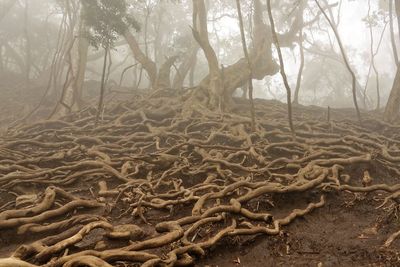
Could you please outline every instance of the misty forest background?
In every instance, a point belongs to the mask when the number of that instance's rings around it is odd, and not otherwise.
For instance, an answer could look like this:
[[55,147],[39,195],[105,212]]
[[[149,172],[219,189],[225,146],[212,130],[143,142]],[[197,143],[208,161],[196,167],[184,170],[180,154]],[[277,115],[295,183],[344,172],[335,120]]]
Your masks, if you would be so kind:
[[[84,1],[5,1],[1,2],[0,47],[0,59],[1,91],[6,103],[2,104],[2,125],[26,116],[43,118],[58,117],[85,107],[100,91],[104,58],[104,47],[109,45],[106,66],[105,93],[128,93],[133,90],[153,90],[161,87],[179,89],[192,88],[204,83],[205,78],[211,73],[206,57],[192,33],[193,22],[192,1],[128,1],[122,4],[118,1],[107,7],[107,1],[101,2],[105,10],[85,9]],[[327,107],[352,107],[352,78],[346,67],[334,33],[318,7],[313,1],[306,3],[299,1],[272,1],[272,11],[294,103]],[[391,91],[397,68],[397,48],[399,41],[397,15],[398,7],[387,1],[339,1],[330,3],[323,1],[323,5],[330,21],[334,24],[342,40],[346,55],[355,75],[357,96],[360,107],[367,110],[384,109]],[[251,57],[256,57],[253,76],[254,84],[254,97],[286,101],[286,93],[282,79],[278,74],[278,58],[274,47],[267,17],[257,18],[258,12],[266,13],[266,5],[257,1],[241,1],[244,31]],[[244,58],[235,1],[207,1],[205,6],[209,43],[215,54],[216,66],[226,69],[228,75],[234,75]],[[246,97],[247,82],[243,71],[238,81],[224,85],[229,94]],[[88,5],[95,5],[95,1],[86,1]]]
[[400,1],[388,0],[170,0],[0,0],[0,267],[222,266],[400,266],[400,64]]

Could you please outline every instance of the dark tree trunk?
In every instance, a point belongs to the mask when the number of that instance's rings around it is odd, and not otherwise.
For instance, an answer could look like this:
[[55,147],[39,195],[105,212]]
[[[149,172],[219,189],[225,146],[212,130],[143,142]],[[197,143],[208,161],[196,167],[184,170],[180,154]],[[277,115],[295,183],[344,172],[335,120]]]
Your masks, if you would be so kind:
[[267,0],[267,6],[268,12],[271,28],[273,40],[276,46],[278,54],[280,65],[280,72],[286,89],[287,97],[288,119],[289,127],[293,134],[295,133],[292,116],[291,89],[288,83],[288,82],[285,71],[283,58],[282,55],[280,46],[275,29],[274,21],[271,8],[271,0]]
[[[388,122],[393,122],[399,117],[400,109],[400,69],[398,66],[396,74],[388,101],[385,109],[384,116],[384,120]],[[399,1],[395,1],[395,7],[399,30],[400,28],[400,3]]]
[[100,116],[101,113],[103,109],[105,87],[105,83],[106,71],[107,63],[108,49],[106,48],[105,50],[104,57],[102,73],[101,81],[100,94],[98,108],[95,121],[96,125],[98,123]]
[[326,13],[318,1],[319,0],[315,0],[315,1],[319,8],[322,13],[328,22],[336,37],[343,59],[343,60],[348,70],[352,77],[352,88],[353,100],[357,116],[360,124],[362,123],[361,116],[358,105],[357,96],[357,86],[356,88],[357,80],[355,74],[349,63],[346,53],[339,34],[337,30],[336,26],[333,21],[331,21]]
[[[252,73],[252,68],[251,63],[248,52],[247,47],[246,41],[243,24],[243,20],[241,12],[241,8],[239,0],[236,0],[237,9],[239,21],[241,37],[244,54],[248,64],[248,68],[250,69],[250,74]],[[253,96],[253,90],[252,75],[250,75],[248,80],[249,95],[250,105],[250,112],[252,124],[251,125],[252,131],[255,131],[255,112]]]
[[388,122],[393,122],[397,119],[398,119],[400,111],[400,68],[397,68],[397,70],[396,74],[388,101],[386,107],[384,114],[384,120]]

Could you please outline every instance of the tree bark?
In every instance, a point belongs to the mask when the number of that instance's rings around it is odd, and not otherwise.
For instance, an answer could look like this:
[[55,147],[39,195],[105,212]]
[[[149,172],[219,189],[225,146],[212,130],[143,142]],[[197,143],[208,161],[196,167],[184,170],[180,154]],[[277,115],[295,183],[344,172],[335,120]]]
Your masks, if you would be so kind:
[[199,49],[199,45],[194,45],[188,52],[182,63],[180,64],[177,72],[173,80],[172,87],[176,89],[180,89],[183,88],[184,82],[186,77],[195,64],[197,59],[197,54]]
[[301,4],[301,21],[302,19],[301,24],[299,32],[298,44],[299,46],[300,60],[300,64],[296,82],[296,86],[295,90],[293,103],[298,104],[299,102],[299,92],[301,87],[302,75],[304,67],[304,60],[303,33],[304,24],[303,15],[304,5],[304,1],[302,1]]
[[395,0],[389,0],[389,10],[390,28],[390,32],[391,42],[393,53],[394,59],[396,66],[399,66],[399,60],[397,51],[395,38],[394,33],[393,16],[393,1]]
[[82,37],[79,39],[78,50],[78,54],[79,58],[77,74],[75,82],[76,98],[76,102],[78,110],[84,108],[85,104],[84,100],[83,99],[83,87],[85,78],[87,62],[87,59],[89,47],[89,43],[87,39]]
[[[242,45],[245,57],[248,64],[248,68],[250,69],[250,73],[252,73],[252,67],[247,48],[246,40],[244,31],[242,14],[241,12],[241,8],[239,0],[236,0],[237,9],[239,21],[240,31],[241,35]],[[253,96],[253,90],[252,75],[250,75],[248,80],[249,92],[250,109],[251,121],[252,121],[251,126],[253,133],[255,130],[255,112]]]
[[103,109],[104,104],[104,102],[105,82],[107,62],[107,58],[109,51],[106,47],[105,50],[103,62],[103,65],[101,81],[100,94],[97,112],[95,122],[96,125],[98,122]]
[[134,57],[141,65],[148,75],[151,86],[153,90],[161,88],[171,88],[170,77],[170,69],[176,59],[175,56],[168,58],[161,66],[159,71],[155,62],[145,53],[141,49],[135,37],[128,30],[124,34],[124,38],[125,38],[131,50]]
[[148,57],[146,55],[140,48],[138,43],[135,37],[128,31],[124,32],[124,36],[133,54],[134,58],[138,61],[148,74],[150,82],[152,86],[155,86],[157,79],[157,67],[155,62],[153,61]]
[[208,63],[209,71],[209,79],[207,85],[201,84],[200,87],[204,87],[209,93],[208,104],[210,108],[217,109],[215,108],[223,109],[224,99],[224,93],[220,70],[218,60],[214,50],[210,44],[208,36],[207,17],[207,12],[205,7],[204,0],[193,0],[193,26],[192,31],[195,39],[199,44],[204,53]]
[[171,88],[170,73],[171,68],[177,58],[177,56],[173,56],[171,57],[170,57],[164,62],[160,68],[160,70],[157,78],[156,87],[159,88]]
[[288,119],[290,129],[293,134],[295,133],[294,127],[293,125],[291,99],[291,89],[288,83],[288,82],[285,71],[283,59],[279,42],[275,28],[274,21],[271,8],[271,0],[267,0],[267,6],[268,12],[271,28],[273,39],[277,49],[280,65],[280,72],[286,89],[287,97]]
[[[231,98],[236,89],[241,87],[247,83],[250,77],[254,79],[260,80],[264,79],[267,75],[275,75],[279,70],[279,66],[272,57],[272,39],[270,27],[263,22],[263,7],[260,0],[254,0],[253,33],[252,39],[253,41],[252,45],[250,45],[249,56],[251,62],[252,70],[250,70],[246,58],[241,58],[235,63],[224,68],[224,73],[223,88],[221,91],[222,97],[227,102],[231,101]],[[296,39],[301,25],[301,18],[297,15],[294,19],[289,28],[289,31],[283,34],[278,34],[278,38],[280,42],[281,47],[290,47]],[[199,87],[205,95],[210,95],[207,89],[211,79],[211,75],[207,75],[200,83]]]
[[299,35],[299,42],[300,60],[300,64],[296,82],[296,86],[295,90],[293,103],[298,104],[299,104],[299,94],[301,86],[302,76],[303,71],[304,67],[304,56],[303,37],[303,31],[301,28]]
[[25,78],[26,86],[29,87],[30,81],[30,76],[32,64],[31,59],[31,43],[29,31],[28,27],[29,23],[29,9],[28,0],[25,0],[24,13],[24,27],[23,32],[24,30],[25,46],[25,68],[26,66],[25,73]]
[[66,48],[65,56],[67,59],[68,70],[60,99],[50,117],[57,116],[64,116],[70,112],[78,110],[83,106],[82,95],[82,90],[86,69],[88,46],[89,48],[88,40],[81,35],[84,26],[83,21],[80,16],[79,6],[75,6],[68,1],[66,3],[66,8],[70,22],[69,23],[67,35],[65,39],[67,43]]
[[[400,108],[400,69],[398,65],[396,74],[390,94],[386,106],[384,114],[384,119],[385,121],[393,123],[395,120],[399,118]],[[400,1],[395,1],[395,8],[397,17],[398,25],[400,25]]]
[[400,108],[400,68],[397,68],[397,70],[396,74],[388,101],[385,110],[384,115],[384,119],[385,121],[393,123],[395,121],[399,118]]
[[194,59],[194,61],[190,69],[189,74],[189,87],[194,87],[195,71],[196,71],[197,61],[197,53],[196,56]]
[[[369,24],[370,42],[370,47],[371,65],[374,72],[376,81],[377,101],[376,106],[376,110],[379,110],[380,108],[380,90],[379,75],[375,62],[374,43],[373,33],[372,24]],[[371,6],[370,0],[368,0],[368,17],[370,16]]]

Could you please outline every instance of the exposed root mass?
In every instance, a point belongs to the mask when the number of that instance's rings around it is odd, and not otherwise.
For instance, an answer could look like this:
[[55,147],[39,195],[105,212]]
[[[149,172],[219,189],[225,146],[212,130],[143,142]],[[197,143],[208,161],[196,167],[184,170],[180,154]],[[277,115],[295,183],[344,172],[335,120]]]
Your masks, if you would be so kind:
[[[223,239],[246,235],[279,235],[285,226],[325,205],[329,194],[345,191],[354,193],[385,192],[378,209],[397,204],[400,193],[400,185],[387,177],[400,178],[400,149],[399,128],[384,124],[372,118],[364,119],[362,128],[339,112],[327,123],[320,109],[297,108],[295,119],[296,137],[287,126],[285,107],[277,102],[256,102],[257,123],[255,132],[251,132],[251,120],[239,114],[245,114],[239,103],[234,113],[226,114],[213,113],[195,104],[189,110],[178,97],[172,97],[170,91],[160,91],[149,97],[138,95],[133,100],[109,106],[96,127],[94,123],[95,110],[89,109],[70,116],[61,121],[46,121],[10,130],[0,141],[0,185],[2,189],[0,203],[0,235],[23,235],[25,241],[6,258],[0,260],[0,266],[119,266],[123,263],[147,266],[179,266],[192,264]],[[301,205],[282,216],[274,214],[273,196],[301,192],[309,200],[307,205]],[[400,233],[394,233],[382,246],[389,247]]]

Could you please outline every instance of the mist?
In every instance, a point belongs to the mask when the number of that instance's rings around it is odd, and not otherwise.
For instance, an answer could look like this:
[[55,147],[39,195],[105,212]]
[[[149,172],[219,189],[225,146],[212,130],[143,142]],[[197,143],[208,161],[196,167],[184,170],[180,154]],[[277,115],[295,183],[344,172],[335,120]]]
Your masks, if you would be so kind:
[[153,266],[399,266],[398,220],[400,188],[400,70],[399,65],[400,33],[400,2],[391,0],[108,0],[0,0],[0,267]]

